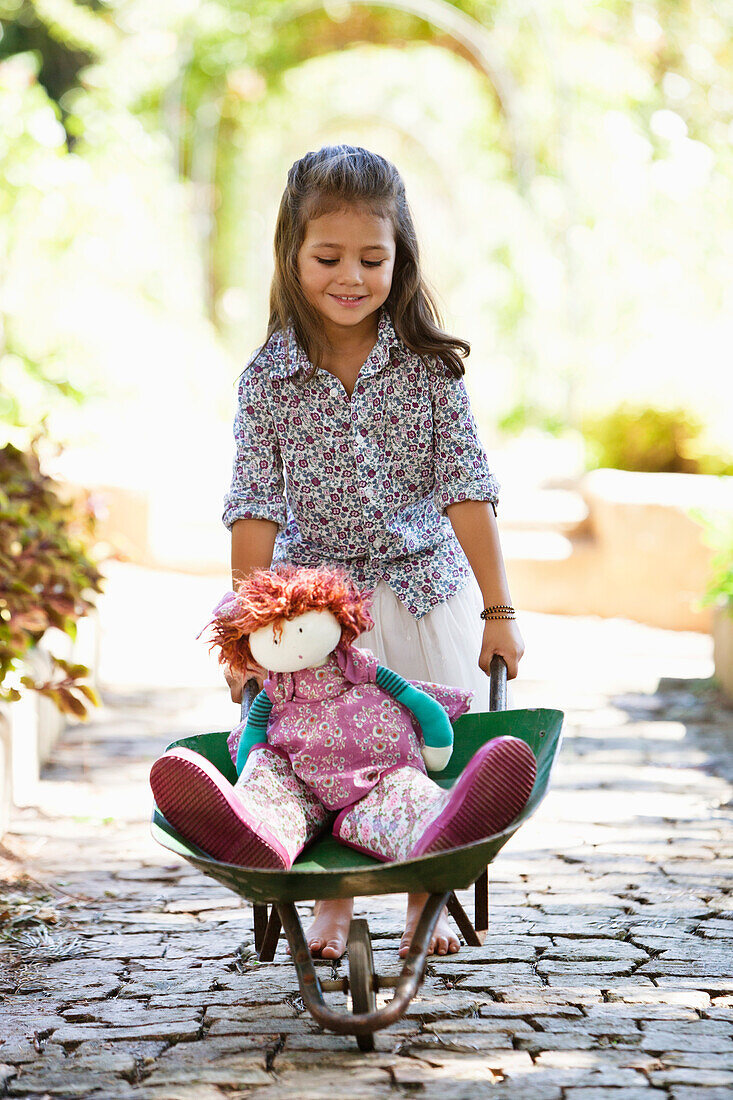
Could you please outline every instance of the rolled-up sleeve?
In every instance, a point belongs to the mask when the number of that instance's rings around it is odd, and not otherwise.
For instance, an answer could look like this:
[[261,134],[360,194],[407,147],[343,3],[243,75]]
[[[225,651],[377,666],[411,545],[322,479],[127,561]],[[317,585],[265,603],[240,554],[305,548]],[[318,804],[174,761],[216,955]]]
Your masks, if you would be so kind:
[[234,423],[235,454],[230,487],[224,498],[223,523],[229,530],[238,519],[252,518],[272,520],[282,530],[288,522],[281,454],[266,392],[266,377],[263,368],[249,364],[240,378],[238,389],[238,403]]
[[440,360],[433,360],[428,371],[430,383],[434,430],[435,478],[434,501],[441,515],[449,505],[465,500],[490,501],[496,514],[500,485],[490,470],[487,457],[478,435],[476,424],[471,410],[469,397],[463,379],[455,377]]

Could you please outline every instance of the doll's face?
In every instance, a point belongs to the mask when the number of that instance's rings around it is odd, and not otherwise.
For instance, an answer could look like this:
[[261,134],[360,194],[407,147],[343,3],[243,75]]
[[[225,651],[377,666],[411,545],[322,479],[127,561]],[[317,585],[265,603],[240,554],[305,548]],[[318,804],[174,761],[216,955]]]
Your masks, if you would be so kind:
[[331,652],[336,648],[341,637],[341,626],[333,613],[327,610],[311,610],[297,617],[277,624],[273,623],[254,631],[249,637],[249,645],[255,661],[264,668],[273,672],[293,672],[323,665]]

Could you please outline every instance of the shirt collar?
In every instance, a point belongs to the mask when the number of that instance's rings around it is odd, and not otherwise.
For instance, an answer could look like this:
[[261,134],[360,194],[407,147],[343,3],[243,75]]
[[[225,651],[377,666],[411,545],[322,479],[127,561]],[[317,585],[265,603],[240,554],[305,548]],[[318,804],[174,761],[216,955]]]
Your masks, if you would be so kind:
[[[389,366],[392,349],[399,346],[399,340],[395,332],[391,317],[386,307],[381,306],[376,341],[360,371],[361,377],[368,377]],[[313,368],[307,356],[298,343],[292,325],[281,333],[282,343],[282,350],[271,369],[271,376],[282,378],[290,377],[300,371],[311,372]]]

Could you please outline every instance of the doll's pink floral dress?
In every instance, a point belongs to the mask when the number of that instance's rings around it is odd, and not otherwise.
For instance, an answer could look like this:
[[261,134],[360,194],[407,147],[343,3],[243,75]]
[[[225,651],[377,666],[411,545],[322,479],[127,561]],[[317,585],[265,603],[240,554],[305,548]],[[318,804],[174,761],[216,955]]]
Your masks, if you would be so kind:
[[[274,673],[263,685],[273,705],[268,728],[268,745],[289,759],[295,775],[331,810],[341,809],[364,797],[386,773],[407,766],[427,774],[420,750],[421,738],[419,727],[409,710],[391,698],[376,684],[377,660],[370,650],[353,647],[335,649],[323,666],[290,673]],[[472,693],[456,688],[414,681],[416,685],[442,704],[452,722],[469,709]],[[229,747],[234,759],[242,727],[237,727],[229,738]]]
[[[262,837],[289,867],[300,851],[325,828],[331,827],[342,842],[386,860],[404,858],[441,808],[444,792],[428,777],[420,750],[422,734],[410,711],[388,695],[376,684],[377,660],[371,651],[350,646],[345,651],[338,647],[321,667],[270,675],[263,687],[273,705],[268,725],[267,744],[252,747],[235,787],[238,796],[251,812]],[[441,703],[452,721],[468,710],[473,693],[444,685],[410,681]],[[244,722],[229,736],[229,750],[234,760]]]

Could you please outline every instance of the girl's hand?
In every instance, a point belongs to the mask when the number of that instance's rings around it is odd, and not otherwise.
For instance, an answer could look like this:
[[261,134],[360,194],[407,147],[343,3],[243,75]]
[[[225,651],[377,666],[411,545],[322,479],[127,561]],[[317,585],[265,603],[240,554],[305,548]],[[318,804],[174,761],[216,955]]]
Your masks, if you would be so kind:
[[231,700],[236,703],[241,703],[244,680],[242,674],[238,671],[233,669],[227,665],[224,665],[224,675],[230,690]]
[[507,679],[511,680],[517,676],[519,662],[525,651],[524,643],[515,620],[508,619],[504,620],[497,619],[485,621],[481,652],[478,661],[479,666],[488,677],[492,655],[497,654],[503,657],[507,665]]
[[259,689],[262,690],[264,678],[266,674],[266,670],[262,669],[258,666],[256,668],[247,670],[246,675],[226,665],[224,667],[224,675],[230,690],[230,694],[233,702],[241,704],[244,684],[247,679],[254,678],[257,682]]

